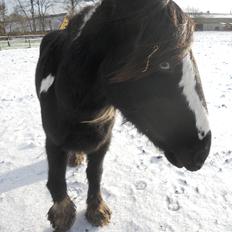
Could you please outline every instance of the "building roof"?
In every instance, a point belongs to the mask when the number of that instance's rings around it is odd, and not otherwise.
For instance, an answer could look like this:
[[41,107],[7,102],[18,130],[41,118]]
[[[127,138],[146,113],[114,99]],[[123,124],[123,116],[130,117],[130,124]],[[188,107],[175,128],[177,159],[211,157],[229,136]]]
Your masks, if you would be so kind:
[[194,13],[188,13],[194,18],[223,18],[232,19],[232,14],[218,14],[212,13],[214,14],[208,13],[196,13],[192,14]]
[[195,13],[189,13],[189,15],[193,18],[196,23],[223,23],[228,24],[232,23],[232,14],[211,14]]

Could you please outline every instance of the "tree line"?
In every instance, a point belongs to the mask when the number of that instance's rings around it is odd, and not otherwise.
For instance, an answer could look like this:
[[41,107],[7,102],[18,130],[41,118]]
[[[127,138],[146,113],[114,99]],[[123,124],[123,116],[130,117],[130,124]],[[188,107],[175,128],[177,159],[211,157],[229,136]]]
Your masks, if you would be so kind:
[[47,31],[49,27],[49,20],[46,20],[47,16],[51,14],[51,12],[56,12],[57,9],[60,9],[70,15],[74,15],[77,4],[82,0],[22,0],[13,0],[14,5],[13,9],[9,10],[9,8],[5,0],[0,0],[0,35],[4,35],[13,33],[14,28],[16,24],[18,28],[18,33],[42,33]]

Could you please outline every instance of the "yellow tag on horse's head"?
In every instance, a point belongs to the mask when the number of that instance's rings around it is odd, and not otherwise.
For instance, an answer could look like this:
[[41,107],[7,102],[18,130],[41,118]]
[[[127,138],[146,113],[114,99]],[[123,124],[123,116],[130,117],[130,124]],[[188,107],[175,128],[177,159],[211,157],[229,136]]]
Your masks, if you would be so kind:
[[60,26],[59,29],[62,30],[66,29],[69,23],[69,20],[67,16],[65,16],[63,21]]

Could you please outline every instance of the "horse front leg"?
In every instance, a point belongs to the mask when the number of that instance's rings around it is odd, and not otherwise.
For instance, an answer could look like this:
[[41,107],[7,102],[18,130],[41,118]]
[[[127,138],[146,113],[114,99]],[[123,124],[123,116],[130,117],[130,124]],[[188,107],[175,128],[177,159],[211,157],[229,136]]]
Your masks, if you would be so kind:
[[102,226],[107,225],[110,221],[111,215],[111,211],[103,200],[101,193],[100,186],[101,179],[103,170],[103,163],[104,157],[107,151],[109,146],[109,142],[105,143],[100,149],[95,152],[88,154],[87,178],[88,180],[89,185],[87,201],[87,206],[86,217],[87,219],[92,225],[97,226]]
[[67,193],[67,189],[65,176],[67,163],[67,154],[59,147],[55,145],[47,139],[46,142],[46,147],[48,162],[49,169],[48,174],[48,179],[47,186],[51,194],[54,204],[50,209],[48,213],[48,219],[53,227],[55,232],[64,232],[70,229],[75,220],[75,212],[76,212],[74,203],[72,202]]

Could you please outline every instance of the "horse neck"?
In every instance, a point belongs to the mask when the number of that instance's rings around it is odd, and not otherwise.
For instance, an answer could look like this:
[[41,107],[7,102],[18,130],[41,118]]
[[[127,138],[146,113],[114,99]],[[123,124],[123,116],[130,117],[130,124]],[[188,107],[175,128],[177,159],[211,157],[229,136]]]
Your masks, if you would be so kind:
[[[60,87],[69,85],[70,91],[68,91],[76,94],[73,94],[79,98],[74,101],[78,104],[82,102],[85,105],[89,104],[98,106],[97,108],[105,107],[105,105],[100,103],[106,101],[104,91],[104,84],[102,85],[102,79],[98,73],[103,63],[109,59],[110,66],[109,71],[107,67],[106,68],[108,73],[114,70],[114,63],[117,63],[121,59],[125,59],[124,55],[130,54],[134,49],[135,41],[140,31],[142,23],[140,16],[133,19],[133,15],[141,14],[142,16],[146,14],[145,10],[149,6],[156,6],[155,3],[161,3],[161,0],[135,0],[132,2],[128,0],[104,0],[88,22],[84,27],[79,35],[73,40],[73,27],[81,25],[76,24],[82,15],[78,16],[75,21],[72,21],[68,29],[69,37],[71,44],[67,52],[67,68],[64,69],[64,73],[61,76],[61,82]],[[117,20],[125,17],[130,19],[128,20]],[[65,78],[67,73],[69,74],[69,79]],[[109,58],[109,51],[113,51]],[[118,48],[120,51],[115,50],[114,46]]]

